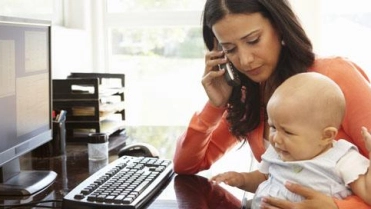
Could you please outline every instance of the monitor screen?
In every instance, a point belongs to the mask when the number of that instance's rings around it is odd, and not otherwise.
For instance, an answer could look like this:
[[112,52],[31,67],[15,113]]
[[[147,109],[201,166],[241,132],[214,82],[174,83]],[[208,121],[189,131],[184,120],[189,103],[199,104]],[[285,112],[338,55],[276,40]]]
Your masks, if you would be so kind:
[[42,189],[54,180],[56,174],[51,171],[42,171],[38,172],[30,171],[22,171],[20,166],[19,157],[31,151],[52,139],[51,94],[51,49],[50,45],[51,41],[51,24],[47,21],[43,21],[20,18],[4,17],[0,15],[0,131],[0,195],[28,195]]

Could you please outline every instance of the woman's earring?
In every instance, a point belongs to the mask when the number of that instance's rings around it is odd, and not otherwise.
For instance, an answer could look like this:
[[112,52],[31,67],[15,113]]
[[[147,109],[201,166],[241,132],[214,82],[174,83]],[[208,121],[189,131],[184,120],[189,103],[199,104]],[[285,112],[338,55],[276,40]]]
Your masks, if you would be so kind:
[[281,40],[281,45],[284,46],[285,46],[285,44],[284,40]]

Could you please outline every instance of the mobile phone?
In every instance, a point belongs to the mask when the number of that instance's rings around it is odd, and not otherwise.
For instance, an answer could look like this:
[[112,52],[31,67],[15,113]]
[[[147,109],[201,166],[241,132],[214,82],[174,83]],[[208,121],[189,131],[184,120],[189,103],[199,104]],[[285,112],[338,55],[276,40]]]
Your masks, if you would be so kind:
[[[224,69],[225,71],[224,76],[227,83],[231,86],[238,86],[242,83],[241,82],[237,73],[234,68],[232,63],[229,61],[226,63],[222,64],[218,65],[218,66],[220,70]],[[218,49],[222,50],[220,43]]]

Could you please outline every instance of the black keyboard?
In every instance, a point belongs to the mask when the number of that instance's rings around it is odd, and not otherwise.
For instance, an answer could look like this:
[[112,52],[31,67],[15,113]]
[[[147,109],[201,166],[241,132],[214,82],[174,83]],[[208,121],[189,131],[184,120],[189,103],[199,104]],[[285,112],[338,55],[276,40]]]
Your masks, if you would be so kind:
[[74,209],[97,208],[102,209],[109,208],[132,209],[137,209],[143,207],[148,201],[152,200],[155,195],[171,178],[173,174],[173,166],[172,161],[166,159],[145,157],[140,157],[122,156],[122,157],[112,162],[86,179],[77,186],[64,197],[62,205],[62,208],[67,209]]

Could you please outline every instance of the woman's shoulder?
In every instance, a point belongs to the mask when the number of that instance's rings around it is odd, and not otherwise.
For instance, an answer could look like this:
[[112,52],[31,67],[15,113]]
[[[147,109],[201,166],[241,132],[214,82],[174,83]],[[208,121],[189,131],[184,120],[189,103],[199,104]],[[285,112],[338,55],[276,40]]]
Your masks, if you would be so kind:
[[335,70],[340,69],[338,68],[350,67],[355,64],[352,61],[347,58],[338,56],[332,56],[330,57],[316,57],[316,58],[313,65],[310,67],[310,71],[323,72]]
[[369,80],[366,73],[355,63],[349,59],[345,57],[337,56],[333,56],[329,57],[317,57],[315,60],[314,64],[310,67],[309,71],[316,72],[323,74],[327,76],[336,80],[341,78],[342,79],[346,78],[348,76],[361,75],[367,80]]

